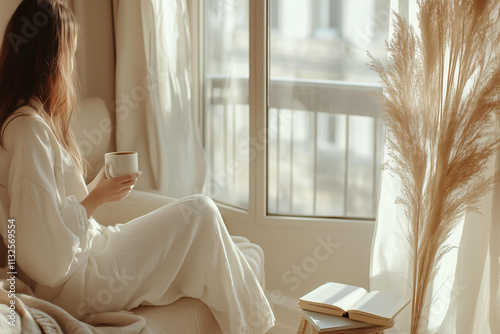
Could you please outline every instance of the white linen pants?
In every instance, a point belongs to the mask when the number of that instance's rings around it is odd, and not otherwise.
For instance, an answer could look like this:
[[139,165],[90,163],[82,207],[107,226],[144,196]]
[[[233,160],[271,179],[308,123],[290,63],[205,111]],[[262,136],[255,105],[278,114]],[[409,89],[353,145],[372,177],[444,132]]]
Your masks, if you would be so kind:
[[255,275],[241,251],[234,244],[213,201],[205,196],[195,195],[184,198],[124,224],[107,227],[102,226],[101,234],[95,236],[87,263],[81,266],[52,302],[66,309],[79,319],[88,320],[96,313],[132,309],[140,305],[168,305],[183,297],[198,298],[209,307],[224,333],[232,334],[247,333],[263,334],[274,325],[274,317],[271,308]]

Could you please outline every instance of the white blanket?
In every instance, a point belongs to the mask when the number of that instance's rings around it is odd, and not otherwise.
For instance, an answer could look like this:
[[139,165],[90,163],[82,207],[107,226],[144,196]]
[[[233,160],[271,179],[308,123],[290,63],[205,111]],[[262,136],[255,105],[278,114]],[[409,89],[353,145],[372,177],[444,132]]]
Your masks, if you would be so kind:
[[24,283],[18,279],[15,280],[15,295],[10,293],[12,280],[6,280],[8,276],[3,268],[0,281],[0,332],[4,334],[16,333],[43,334],[75,333],[84,334],[107,334],[111,333],[130,334],[153,334],[150,330],[146,328],[146,320],[142,317],[126,311],[101,313],[96,315],[89,324],[79,321],[61,308],[47,301],[34,297],[32,290]]

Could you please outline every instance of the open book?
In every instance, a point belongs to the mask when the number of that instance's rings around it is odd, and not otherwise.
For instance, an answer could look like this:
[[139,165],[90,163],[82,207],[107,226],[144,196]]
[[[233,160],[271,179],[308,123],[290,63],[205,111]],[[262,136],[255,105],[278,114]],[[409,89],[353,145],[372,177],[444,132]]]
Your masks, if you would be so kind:
[[339,283],[330,282],[321,286],[299,299],[298,305],[301,309],[327,314],[346,317],[353,320],[384,326],[389,326],[395,317],[409,302],[409,298],[378,291],[369,292],[363,288]]

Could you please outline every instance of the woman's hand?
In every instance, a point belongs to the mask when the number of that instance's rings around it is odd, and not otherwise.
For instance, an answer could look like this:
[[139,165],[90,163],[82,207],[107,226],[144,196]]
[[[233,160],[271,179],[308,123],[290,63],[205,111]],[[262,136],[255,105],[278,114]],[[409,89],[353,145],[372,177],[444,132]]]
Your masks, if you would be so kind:
[[88,218],[93,214],[98,207],[106,203],[111,202],[118,201],[128,196],[136,183],[142,172],[135,173],[128,175],[108,179],[105,174],[103,168],[96,177],[89,185],[90,194],[80,203],[86,208],[87,212]]

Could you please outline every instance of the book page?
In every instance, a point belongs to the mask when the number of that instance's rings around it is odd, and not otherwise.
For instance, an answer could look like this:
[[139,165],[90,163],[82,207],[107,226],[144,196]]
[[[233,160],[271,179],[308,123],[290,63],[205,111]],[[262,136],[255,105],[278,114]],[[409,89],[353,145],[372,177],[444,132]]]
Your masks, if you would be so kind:
[[304,303],[317,304],[324,304],[333,306],[339,308],[344,311],[348,310],[350,308],[363,298],[368,292],[364,289],[359,287],[338,283],[330,282],[321,286],[299,299],[299,305],[303,308]]
[[366,295],[363,299],[349,310],[349,315],[351,319],[351,314],[365,314],[374,317],[390,319],[394,318],[409,302],[409,298],[398,296],[383,292],[377,291],[372,291]]

